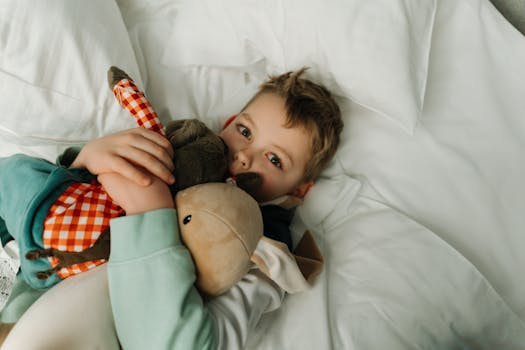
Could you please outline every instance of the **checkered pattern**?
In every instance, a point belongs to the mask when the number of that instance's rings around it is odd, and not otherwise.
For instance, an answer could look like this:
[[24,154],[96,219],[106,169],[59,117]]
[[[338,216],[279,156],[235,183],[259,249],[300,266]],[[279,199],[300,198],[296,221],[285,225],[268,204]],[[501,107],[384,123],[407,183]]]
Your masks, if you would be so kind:
[[[51,207],[44,223],[43,242],[44,248],[53,248],[61,251],[80,252],[92,246],[107,227],[108,229],[110,219],[125,214],[123,209],[113,203],[100,185],[95,180],[92,184],[76,183],[70,186],[66,190]],[[113,87],[113,93],[123,108],[127,109],[136,120],[139,126],[158,132],[165,136],[163,126],[146,97],[130,79],[122,79]],[[96,260],[73,265],[61,269],[57,272],[58,276],[63,279],[70,276],[90,269],[105,262],[105,260]],[[57,258],[50,257],[50,266],[55,267],[59,262]]]
[[[76,183],[70,186],[66,190],[51,207],[44,223],[43,242],[44,248],[54,248],[61,251],[72,251],[77,252],[82,251],[92,246],[104,230],[109,227],[110,219],[124,214],[123,209],[113,203],[100,184],[94,182],[89,184],[83,183]],[[63,279],[70,276],[92,268],[105,262],[105,260],[95,260],[89,262],[72,265],[69,267],[60,269],[57,273],[59,277]],[[50,261],[52,267],[56,266],[59,261],[51,256]]]
[[126,79],[121,79],[113,88],[113,93],[123,108],[127,109],[136,120],[138,125],[141,127],[155,131],[165,136],[163,125],[143,93],[137,87],[132,80]]

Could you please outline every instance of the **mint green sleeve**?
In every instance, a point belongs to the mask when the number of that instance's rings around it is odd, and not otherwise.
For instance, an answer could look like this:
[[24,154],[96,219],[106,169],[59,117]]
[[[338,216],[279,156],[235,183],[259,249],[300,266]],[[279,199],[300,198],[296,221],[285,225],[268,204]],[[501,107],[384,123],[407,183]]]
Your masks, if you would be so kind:
[[180,240],[175,209],[161,209],[145,213],[117,218],[111,221],[111,253],[108,265],[108,273],[110,297],[118,336],[123,349],[215,349],[216,339],[213,322],[198,292],[194,286],[195,276],[194,266],[190,254]]

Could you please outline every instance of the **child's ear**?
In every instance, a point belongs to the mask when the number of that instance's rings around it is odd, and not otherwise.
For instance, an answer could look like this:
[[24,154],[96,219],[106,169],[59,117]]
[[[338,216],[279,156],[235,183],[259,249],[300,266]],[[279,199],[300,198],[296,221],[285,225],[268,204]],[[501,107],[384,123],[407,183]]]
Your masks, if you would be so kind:
[[293,196],[297,197],[302,199],[313,186],[314,185],[313,181],[309,181],[307,182],[302,184],[297,187],[292,193]]

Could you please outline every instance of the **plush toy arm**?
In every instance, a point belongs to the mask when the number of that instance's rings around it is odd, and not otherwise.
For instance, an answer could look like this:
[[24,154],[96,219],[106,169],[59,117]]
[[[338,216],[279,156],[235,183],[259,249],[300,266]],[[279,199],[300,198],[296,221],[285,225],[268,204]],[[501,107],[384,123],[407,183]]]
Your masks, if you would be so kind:
[[137,87],[132,79],[123,70],[113,66],[108,70],[108,83],[116,98],[123,108],[127,109],[132,116],[136,119],[138,126],[158,132],[165,136],[163,125],[143,92]]
[[110,233],[108,227],[97,240],[94,245],[80,252],[74,251],[63,251],[53,248],[34,250],[28,252],[25,257],[29,260],[35,260],[48,257],[56,257],[60,262],[52,269],[44,271],[40,271],[36,273],[37,278],[43,280],[48,278],[49,276],[63,268],[69,267],[73,265],[87,262],[99,259],[103,259],[107,260],[109,258],[110,248]]
[[311,233],[306,231],[292,254],[284,243],[265,237],[261,238],[250,260],[266,275],[284,290],[289,293],[297,293],[309,289],[317,276],[321,273],[324,265],[324,259]]

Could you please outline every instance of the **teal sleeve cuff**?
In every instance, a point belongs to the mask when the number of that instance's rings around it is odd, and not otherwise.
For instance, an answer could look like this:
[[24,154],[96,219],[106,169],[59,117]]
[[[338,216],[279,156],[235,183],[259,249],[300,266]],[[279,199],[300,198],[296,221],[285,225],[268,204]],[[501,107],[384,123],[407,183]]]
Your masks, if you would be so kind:
[[122,262],[135,259],[140,258],[177,245],[181,245],[176,210],[171,208],[166,208],[135,215],[119,217],[111,220],[110,224],[111,232],[111,244],[110,263]]

